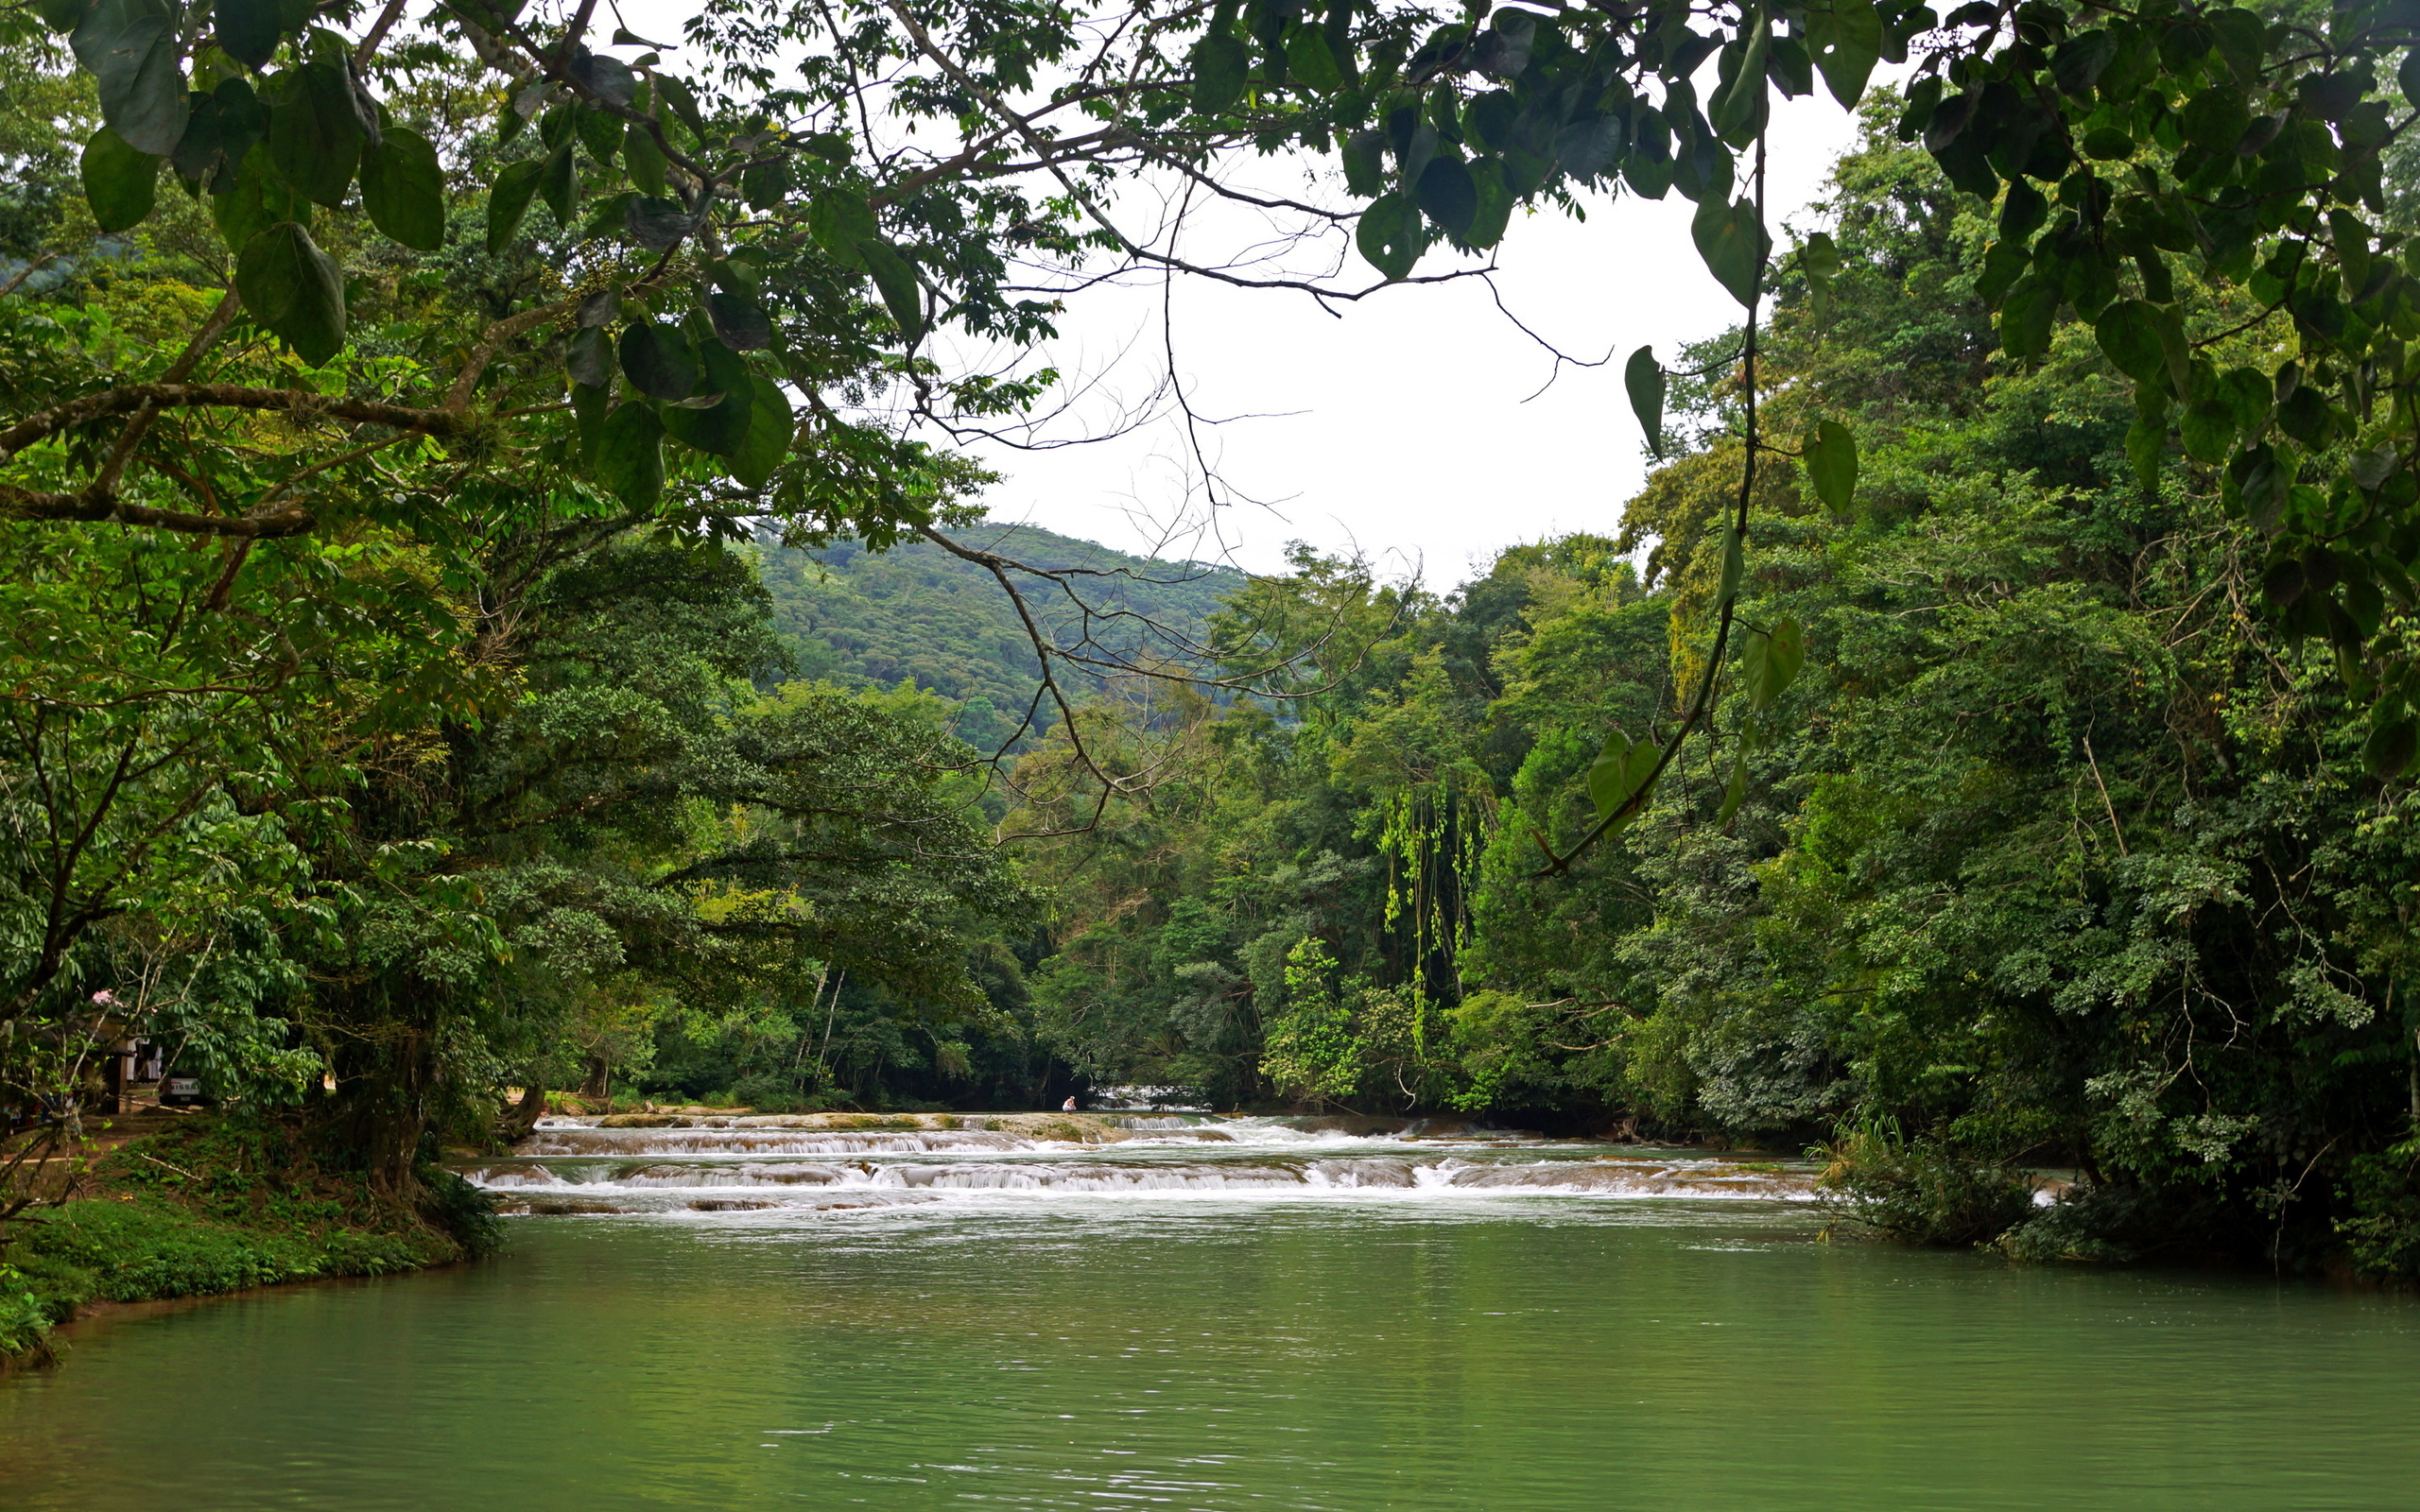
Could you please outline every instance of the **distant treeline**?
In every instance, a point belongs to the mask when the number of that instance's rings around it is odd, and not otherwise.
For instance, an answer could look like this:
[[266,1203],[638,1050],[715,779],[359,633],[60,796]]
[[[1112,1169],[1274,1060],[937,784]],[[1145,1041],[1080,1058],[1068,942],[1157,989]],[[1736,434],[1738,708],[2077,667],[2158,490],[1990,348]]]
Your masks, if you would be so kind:
[[[1011,736],[1035,695],[1039,671],[1036,655],[1011,602],[989,572],[930,542],[912,538],[889,550],[873,554],[852,540],[818,549],[763,548],[759,571],[771,598],[775,628],[797,661],[797,676],[852,686],[898,687],[904,680],[959,705],[953,731],[978,749],[993,750]],[[1219,603],[1243,586],[1244,575],[1227,567],[1140,558],[1030,525],[986,522],[956,534],[964,542],[1047,569],[1082,568],[1100,575],[1076,579],[1078,590],[1098,617],[1091,630],[1104,654],[1168,656],[1180,643],[1200,644]],[[1053,584],[1027,582],[1028,602],[1057,644],[1072,646],[1085,634],[1084,614]],[[1099,678],[1077,674],[1073,691],[1088,696],[1100,692]],[[1037,727],[1046,728],[1059,716],[1046,701],[1034,711]]]

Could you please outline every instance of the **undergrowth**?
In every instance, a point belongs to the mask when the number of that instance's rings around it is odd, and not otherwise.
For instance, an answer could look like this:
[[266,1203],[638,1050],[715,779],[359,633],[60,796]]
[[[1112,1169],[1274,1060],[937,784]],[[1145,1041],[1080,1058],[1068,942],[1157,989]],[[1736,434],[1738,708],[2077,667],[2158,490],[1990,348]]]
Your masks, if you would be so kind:
[[201,1119],[127,1143],[96,1162],[84,1193],[61,1207],[21,1214],[0,1257],[0,1366],[49,1362],[49,1330],[93,1301],[130,1302],[208,1295],[306,1280],[389,1275],[488,1253],[501,1241],[501,1228],[485,1195],[450,1173],[424,1169],[423,1199],[416,1207],[381,1196],[359,1176],[320,1170],[286,1126],[232,1116]]

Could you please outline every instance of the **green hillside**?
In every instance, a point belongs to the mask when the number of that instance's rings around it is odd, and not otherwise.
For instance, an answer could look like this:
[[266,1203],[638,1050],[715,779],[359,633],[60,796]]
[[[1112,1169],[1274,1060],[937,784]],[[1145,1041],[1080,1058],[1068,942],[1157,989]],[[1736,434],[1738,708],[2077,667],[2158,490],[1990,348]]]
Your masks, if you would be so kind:
[[[892,686],[904,679],[967,705],[959,724],[959,735],[980,747],[995,745],[1009,734],[1036,688],[1037,662],[1008,598],[988,572],[925,541],[910,541],[878,554],[851,540],[820,549],[765,548],[760,574],[773,597],[776,628],[793,651],[801,677]],[[959,533],[958,540],[1044,568],[1081,567],[1114,575],[1078,579],[1075,589],[1096,612],[1092,631],[1098,645],[1116,655],[1147,654],[1156,643],[1144,620],[1187,640],[1200,637],[1211,613],[1247,579],[1233,569],[1141,558],[1029,525],[989,522]],[[1029,605],[1059,644],[1073,646],[1083,633],[1081,611],[1050,583],[1028,579],[1024,586]]]

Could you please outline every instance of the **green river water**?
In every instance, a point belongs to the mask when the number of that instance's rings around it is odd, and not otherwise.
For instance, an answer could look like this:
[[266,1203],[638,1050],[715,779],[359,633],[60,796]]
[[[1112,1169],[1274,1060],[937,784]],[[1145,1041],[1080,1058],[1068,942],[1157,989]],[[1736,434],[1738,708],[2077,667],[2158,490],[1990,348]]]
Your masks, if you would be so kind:
[[[2420,1505],[2420,1304],[2240,1277],[2015,1267],[1985,1258],[1823,1241],[1804,1203],[1698,1192],[1669,1169],[1617,1193],[1565,1151],[1505,1146],[1406,1154],[1401,1142],[1329,1140],[1317,1147],[1139,1148],[1073,1159],[1063,1149],[776,1152],[688,1148],[680,1167],[577,1153],[521,1169],[634,1212],[518,1220],[504,1259],[426,1276],[288,1289],[115,1324],[77,1338],[65,1369],[0,1383],[0,1509],[371,1509],[874,1508],[1499,1509],[2100,1508],[2382,1509]],[[821,1200],[733,1210],[734,1191],[797,1192]]]

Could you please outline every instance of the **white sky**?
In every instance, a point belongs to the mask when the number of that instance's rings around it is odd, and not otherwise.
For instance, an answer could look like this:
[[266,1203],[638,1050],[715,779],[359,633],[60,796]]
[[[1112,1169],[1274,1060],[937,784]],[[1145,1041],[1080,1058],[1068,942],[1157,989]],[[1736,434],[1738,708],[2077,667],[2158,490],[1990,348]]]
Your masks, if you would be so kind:
[[[1743,313],[1703,267],[1688,232],[1692,205],[1676,193],[1655,203],[1625,194],[1593,200],[1584,225],[1549,211],[1515,221],[1495,254],[1504,307],[1568,354],[1614,360],[1595,369],[1564,368],[1502,316],[1479,281],[1388,289],[1331,318],[1303,293],[1238,289],[1182,276],[1166,298],[1176,367],[1197,415],[1230,420],[1202,433],[1213,462],[1238,500],[1207,508],[1182,426],[1170,416],[1103,442],[1037,453],[980,442],[967,449],[1007,476],[985,501],[995,520],[1025,521],[1123,549],[1277,571],[1288,541],[1370,555],[1389,576],[1418,570],[1434,588],[1452,587],[1505,546],[1577,529],[1612,533],[1645,473],[1640,437],[1621,386],[1621,363],[1642,343],[1670,361],[1681,343],[1719,335]],[[1070,376],[1068,408],[1046,433],[1059,438],[1113,431],[1152,394],[1167,371],[1160,284],[1092,287],[1070,298],[1059,342],[1041,358]],[[1812,223],[1802,212],[1854,135],[1854,118],[1820,88],[1812,97],[1772,101],[1767,185],[1772,222]],[[677,36],[686,0],[623,0],[621,11],[643,35]],[[1422,275],[1478,263],[1441,248],[1421,262]],[[1356,255],[1337,282],[1358,288],[1375,276]],[[1213,222],[1243,247],[1253,228],[1232,215]],[[935,354],[980,361],[936,335]],[[1188,256],[1213,263],[1207,241],[1187,244]]]
[[[1693,206],[1676,193],[1656,203],[1624,195],[1594,203],[1584,225],[1549,211],[1515,222],[1496,252],[1505,308],[1569,354],[1613,362],[1554,376],[1551,356],[1506,319],[1479,281],[1391,288],[1332,318],[1299,292],[1239,289],[1181,277],[1168,301],[1176,362],[1198,415],[1239,418],[1204,432],[1215,463],[1241,499],[1211,512],[1187,482],[1185,433],[1173,416],[1116,438],[1039,454],[985,443],[969,448],[1008,477],[988,498],[992,513],[1125,549],[1226,558],[1249,570],[1276,570],[1288,541],[1370,554],[1391,576],[1414,568],[1440,590],[1460,582],[1504,546],[1575,529],[1612,533],[1645,472],[1639,432],[1621,384],[1620,363],[1643,342],[1672,361],[1681,343],[1718,335],[1743,313],[1703,268],[1688,233]],[[1072,297],[1051,363],[1093,381],[1056,432],[1072,436],[1112,427],[1120,403],[1139,403],[1162,377],[1161,289],[1153,284],[1089,289]],[[1774,105],[1768,185],[1773,218],[1813,227],[1804,208],[1854,134],[1854,117],[1821,94]],[[1472,264],[1441,248],[1423,260],[1420,273]],[[1374,277],[1357,258],[1343,282],[1355,285]]]

